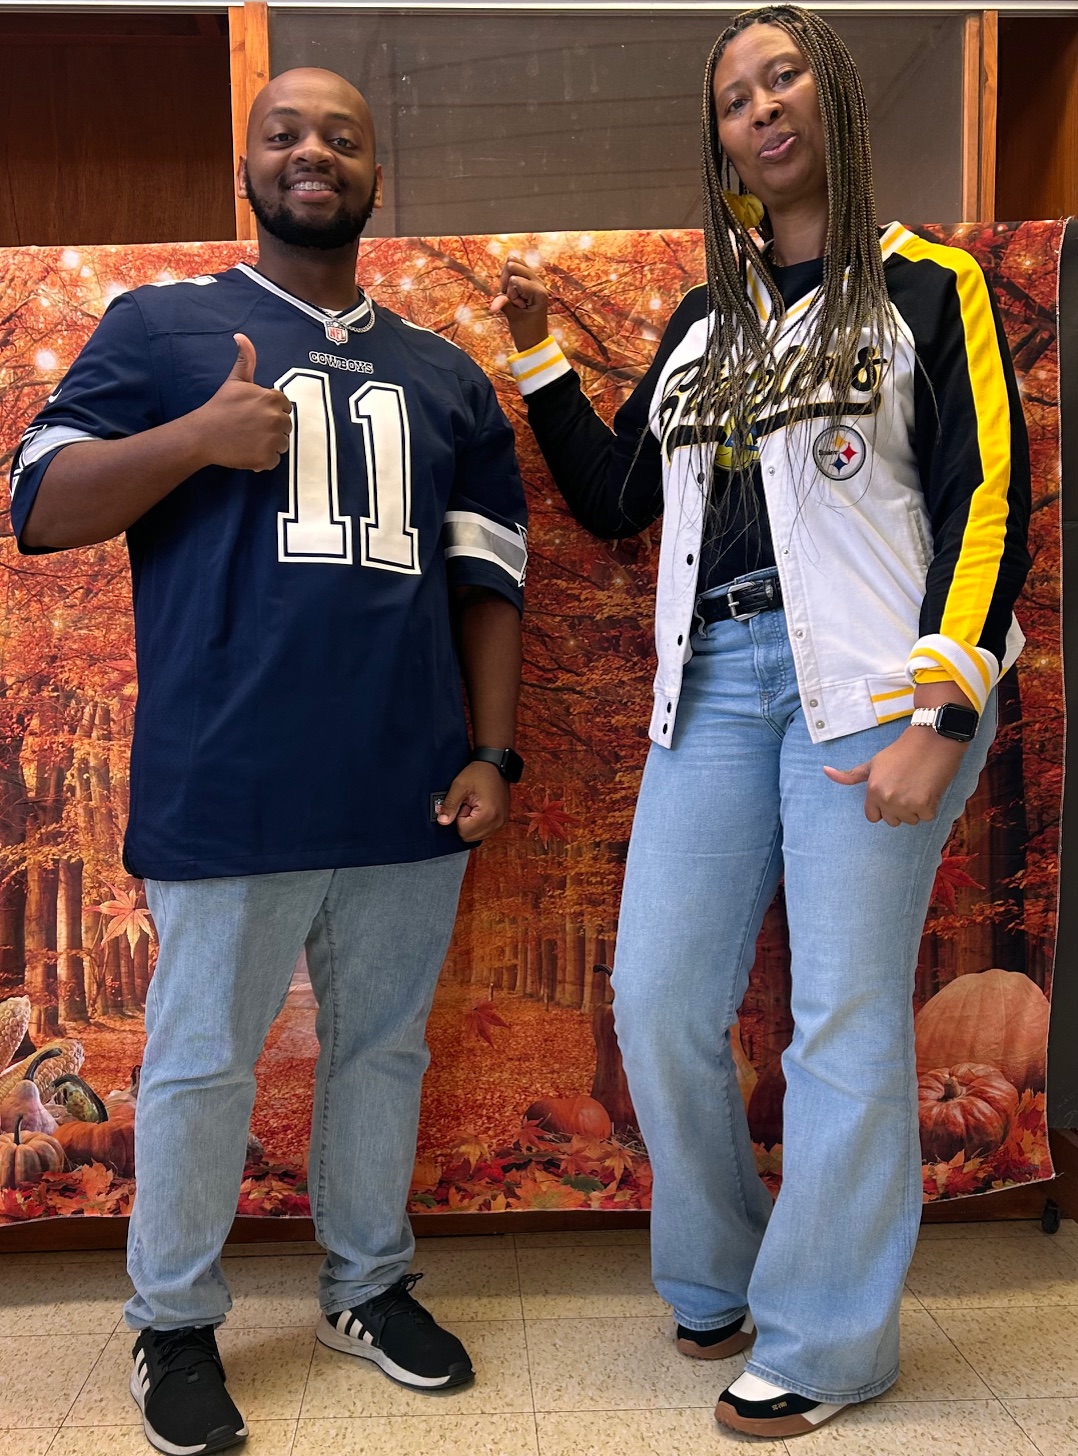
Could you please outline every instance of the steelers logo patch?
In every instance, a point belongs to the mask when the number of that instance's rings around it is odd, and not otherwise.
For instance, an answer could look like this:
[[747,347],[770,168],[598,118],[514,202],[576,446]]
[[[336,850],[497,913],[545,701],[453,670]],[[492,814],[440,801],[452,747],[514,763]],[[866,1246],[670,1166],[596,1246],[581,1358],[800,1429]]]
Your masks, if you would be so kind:
[[867,453],[867,446],[862,436],[854,428],[843,425],[837,429],[829,428],[817,437],[813,445],[813,454],[816,465],[822,474],[834,480],[844,480],[857,474],[864,464]]

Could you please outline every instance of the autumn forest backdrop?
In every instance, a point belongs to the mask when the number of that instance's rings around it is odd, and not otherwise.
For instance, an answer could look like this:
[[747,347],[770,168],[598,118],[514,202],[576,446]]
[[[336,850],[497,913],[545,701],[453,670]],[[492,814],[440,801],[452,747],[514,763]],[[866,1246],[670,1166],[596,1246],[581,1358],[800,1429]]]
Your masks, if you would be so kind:
[[[659,527],[625,543],[594,543],[571,521],[550,483],[506,368],[507,332],[486,310],[508,251],[542,264],[554,299],[555,334],[607,418],[641,377],[680,294],[703,278],[701,235],[688,231],[372,240],[362,247],[359,278],[379,302],[463,345],[492,377],[514,425],[532,513],[521,747],[529,765],[510,828],[475,857],[428,1033],[432,1048],[413,1189],[414,1209],[647,1208],[651,1177],[620,1067],[609,1004],[618,894],[646,737],[652,668],[651,613]],[[1033,570],[1019,611],[1029,646],[1000,689],[1001,731],[977,793],[955,831],[940,870],[917,973],[918,1043],[927,1198],[948,1197],[1048,1176],[1043,1059],[1055,933],[1062,768],[1057,293],[1061,225],[998,225],[929,230],[974,252],[996,291],[1023,392],[1034,460]],[[57,1067],[70,1067],[100,1094],[124,1091],[141,1058],[142,1012],[157,950],[140,886],[120,866],[136,680],[126,555],[121,542],[36,559],[18,556],[5,515],[0,573],[0,1111],[35,1051],[56,1042],[60,1055],[32,1070],[46,1099]],[[216,271],[251,255],[248,244],[0,250],[0,470],[5,476],[21,432],[70,364],[113,295],[134,286]],[[312,994],[301,964],[263,1056],[241,1212],[305,1215],[305,1153],[315,1050]],[[733,1043],[763,1175],[775,1187],[781,1171],[781,1053],[790,1036],[787,954],[781,900],[769,912]],[[77,1159],[0,1192],[0,1222],[53,1215],[125,1213],[134,1188],[124,1156]]]

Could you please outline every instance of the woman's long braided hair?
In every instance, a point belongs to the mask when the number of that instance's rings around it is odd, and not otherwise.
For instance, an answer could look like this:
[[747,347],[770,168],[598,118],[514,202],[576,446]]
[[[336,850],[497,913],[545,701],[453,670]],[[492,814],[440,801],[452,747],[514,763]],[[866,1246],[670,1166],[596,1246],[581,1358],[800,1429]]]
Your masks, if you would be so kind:
[[[712,502],[720,521],[733,518],[739,494],[741,508],[753,511],[749,499],[754,460],[752,424],[759,411],[762,383],[782,392],[791,425],[810,412],[806,396],[828,379],[834,382],[835,411],[827,423],[837,429],[845,394],[858,368],[863,327],[871,325],[879,347],[894,340],[894,324],[887,293],[874,197],[867,108],[861,81],[846,45],[821,17],[794,5],[775,3],[743,13],[719,36],[707,60],[703,93],[703,225],[712,328],[694,393],[696,443],[701,446],[714,435],[709,427],[724,421],[731,440],[731,488],[724,502]],[[755,24],[775,25],[785,31],[804,54],[816,82],[825,139],[828,213],[822,288],[796,369],[780,378],[772,344],[785,308],[765,259],[723,194],[734,173],[720,140],[713,88],[716,67],[733,38]],[[774,302],[770,324],[762,322],[746,287],[750,257]],[[773,235],[766,212],[757,230],[767,240]]]

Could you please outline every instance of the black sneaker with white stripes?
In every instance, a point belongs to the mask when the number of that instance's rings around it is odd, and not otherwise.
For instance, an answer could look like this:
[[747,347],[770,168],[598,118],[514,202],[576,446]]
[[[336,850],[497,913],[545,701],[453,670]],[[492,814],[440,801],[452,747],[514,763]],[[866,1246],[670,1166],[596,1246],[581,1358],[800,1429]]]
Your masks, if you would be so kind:
[[435,1393],[467,1384],[475,1377],[471,1361],[460,1339],[440,1327],[432,1316],[410,1293],[422,1275],[414,1273],[398,1281],[385,1292],[350,1309],[321,1318],[316,1331],[318,1341],[331,1348],[374,1362],[394,1381],[416,1391]]
[[743,1372],[720,1396],[715,1412],[717,1422],[729,1429],[745,1434],[779,1440],[810,1433],[845,1409],[846,1403],[824,1403],[790,1392],[747,1371]]
[[146,1437],[155,1448],[169,1456],[195,1456],[220,1451],[242,1442],[248,1434],[246,1423],[225,1389],[225,1376],[212,1325],[163,1331],[148,1328],[140,1333],[134,1345],[130,1391],[142,1414]]

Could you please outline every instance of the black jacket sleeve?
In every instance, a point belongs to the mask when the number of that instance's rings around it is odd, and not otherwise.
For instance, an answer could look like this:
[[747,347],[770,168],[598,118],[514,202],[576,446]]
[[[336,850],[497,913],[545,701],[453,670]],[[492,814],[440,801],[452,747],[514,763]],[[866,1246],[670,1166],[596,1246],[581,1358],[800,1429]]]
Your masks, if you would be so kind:
[[690,290],[672,316],[650,367],[615,416],[612,430],[602,421],[583,392],[578,374],[564,366],[557,377],[526,395],[529,422],[557,486],[577,520],[597,537],[608,539],[630,538],[659,519],[663,509],[663,483],[660,442],[651,427],[650,413],[655,389],[666,362],[691,323],[707,314],[706,287]]
[[942,671],[976,671],[977,654],[988,653],[1002,665],[1013,609],[1031,564],[1026,541],[1032,504],[1028,439],[1015,373],[996,305],[977,261],[962,250],[919,240],[910,244],[896,270],[895,302],[914,336],[919,366],[915,386],[915,447],[934,541],[921,614],[920,631]]

